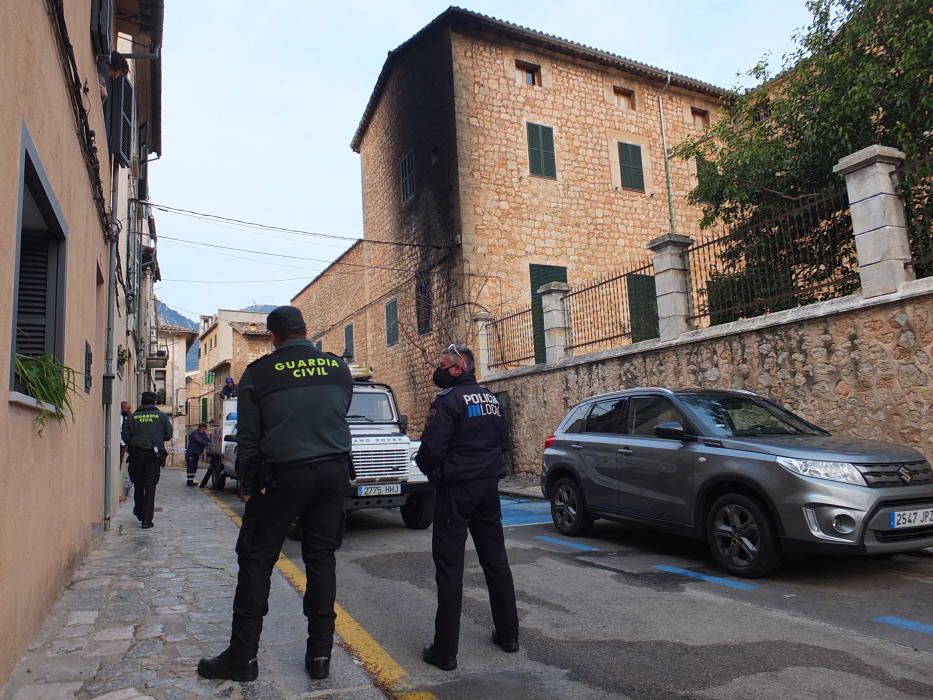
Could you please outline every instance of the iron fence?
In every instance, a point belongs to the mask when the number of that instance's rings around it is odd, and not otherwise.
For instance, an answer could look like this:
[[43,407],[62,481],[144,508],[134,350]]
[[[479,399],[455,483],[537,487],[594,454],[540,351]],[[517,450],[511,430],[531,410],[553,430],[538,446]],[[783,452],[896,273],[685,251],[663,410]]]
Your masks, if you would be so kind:
[[571,334],[570,348],[575,351],[584,348],[588,353],[658,337],[658,316],[653,264],[649,262],[637,268],[595,281],[571,290],[564,298]]
[[524,365],[533,364],[535,359],[534,336],[534,328],[532,314],[532,307],[529,306],[492,321],[488,324],[489,336],[489,368],[505,368]]
[[904,203],[907,229],[915,272],[917,278],[933,276],[933,231],[930,226],[933,221],[933,154],[929,154],[924,157],[909,161],[899,170],[898,189]]
[[694,244],[689,250],[690,296],[690,317],[698,328],[732,321],[805,305],[854,293],[859,289],[858,265],[846,190],[833,190],[811,198],[789,210],[765,216],[755,216],[722,236]]

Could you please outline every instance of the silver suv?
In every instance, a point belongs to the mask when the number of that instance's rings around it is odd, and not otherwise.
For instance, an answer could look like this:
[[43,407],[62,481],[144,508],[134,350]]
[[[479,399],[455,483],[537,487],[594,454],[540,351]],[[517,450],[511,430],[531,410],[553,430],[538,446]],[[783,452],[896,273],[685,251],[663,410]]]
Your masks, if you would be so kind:
[[750,578],[776,571],[784,553],[880,554],[933,547],[933,470],[920,452],[897,444],[833,436],[772,401],[749,392],[646,388],[620,391],[588,398],[572,408],[545,443],[541,488],[550,501],[553,524],[562,535],[585,535],[595,518],[638,522],[706,540],[715,560],[729,573]]

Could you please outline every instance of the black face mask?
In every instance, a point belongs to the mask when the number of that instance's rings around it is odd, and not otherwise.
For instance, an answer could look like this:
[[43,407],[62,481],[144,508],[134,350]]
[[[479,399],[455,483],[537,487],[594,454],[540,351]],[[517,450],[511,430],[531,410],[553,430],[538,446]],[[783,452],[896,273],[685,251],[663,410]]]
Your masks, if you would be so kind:
[[454,385],[456,378],[451,375],[449,371],[450,367],[437,367],[434,371],[432,379],[435,385],[441,388],[448,388]]

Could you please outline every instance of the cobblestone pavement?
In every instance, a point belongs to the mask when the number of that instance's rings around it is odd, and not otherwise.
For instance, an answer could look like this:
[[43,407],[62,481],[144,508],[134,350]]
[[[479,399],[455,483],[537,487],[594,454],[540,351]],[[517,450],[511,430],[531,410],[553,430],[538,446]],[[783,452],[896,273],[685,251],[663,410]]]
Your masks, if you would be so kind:
[[311,681],[303,666],[306,626],[299,595],[276,569],[259,657],[260,675],[256,682],[242,684],[200,679],[194,670],[200,657],[219,653],[228,643],[236,573],[234,545],[238,528],[203,491],[184,487],[184,472],[164,471],[157,491],[155,528],[142,531],[132,512],[132,499],[125,502],[114,520],[113,529],[102,536],[60,598],[4,688],[0,700],[57,700],[66,698],[113,700],[212,698],[271,700],[298,698],[385,698],[351,656],[335,643],[329,680]]

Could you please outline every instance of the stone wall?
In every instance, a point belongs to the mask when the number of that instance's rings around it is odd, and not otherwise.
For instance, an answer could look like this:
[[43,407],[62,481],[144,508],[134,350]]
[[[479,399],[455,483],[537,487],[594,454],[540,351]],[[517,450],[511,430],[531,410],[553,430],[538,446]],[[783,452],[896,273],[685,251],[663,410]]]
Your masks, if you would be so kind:
[[492,390],[509,394],[515,471],[540,474],[543,443],[571,405],[591,395],[618,389],[649,386],[747,389],[767,396],[835,434],[895,441],[918,448],[933,460],[933,277],[906,284],[899,293],[870,300],[855,296],[686,334],[677,342],[648,341],[594,356],[575,358],[553,368],[521,370],[492,377],[486,384]]
[[248,364],[273,351],[270,333],[255,330],[249,330],[245,332],[241,332],[238,327],[241,324],[234,324],[233,341],[233,350],[230,362],[231,374],[238,383]]

